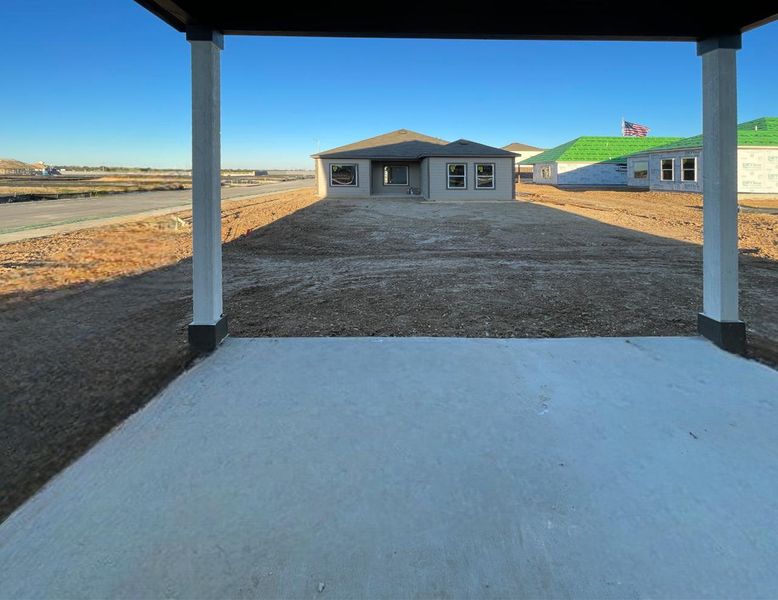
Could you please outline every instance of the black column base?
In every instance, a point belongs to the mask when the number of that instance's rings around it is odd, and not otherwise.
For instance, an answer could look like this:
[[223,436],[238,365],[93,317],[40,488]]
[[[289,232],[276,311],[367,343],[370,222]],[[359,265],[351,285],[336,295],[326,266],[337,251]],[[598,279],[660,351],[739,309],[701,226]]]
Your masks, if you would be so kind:
[[188,327],[188,339],[191,348],[198,352],[210,352],[216,349],[216,348],[228,334],[227,319],[226,315],[222,315],[220,319],[214,324],[202,325],[204,324],[190,324]]
[[698,333],[726,351],[741,355],[745,355],[747,346],[746,341],[746,329],[744,321],[727,321],[723,322],[716,320],[701,313],[698,313]]

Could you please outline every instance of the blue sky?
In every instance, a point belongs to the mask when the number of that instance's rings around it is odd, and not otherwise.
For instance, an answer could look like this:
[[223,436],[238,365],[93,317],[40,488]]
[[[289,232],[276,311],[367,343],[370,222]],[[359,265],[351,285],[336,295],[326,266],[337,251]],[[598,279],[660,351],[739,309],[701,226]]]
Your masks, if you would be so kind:
[[[228,37],[222,57],[222,155],[224,168],[309,168],[318,142],[322,150],[398,128],[408,128],[447,139],[467,138],[499,147],[515,140],[548,148],[580,135],[618,135],[621,117],[650,126],[654,135],[694,135],[701,130],[700,62],[691,43],[634,43],[342,39]],[[190,164],[190,98],[189,49],[184,37],[130,0],[29,0],[4,5],[1,44],[4,60],[0,99],[0,156],[59,164],[97,164],[187,168]],[[739,57],[739,120],[778,114],[778,22],[745,34]]]

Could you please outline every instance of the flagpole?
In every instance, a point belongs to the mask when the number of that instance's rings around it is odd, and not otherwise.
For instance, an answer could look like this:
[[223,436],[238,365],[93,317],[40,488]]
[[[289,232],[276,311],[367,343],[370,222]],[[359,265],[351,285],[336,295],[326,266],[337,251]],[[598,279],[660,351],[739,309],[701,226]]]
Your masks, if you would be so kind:
[[624,137],[624,118],[622,115],[621,124],[621,136]]

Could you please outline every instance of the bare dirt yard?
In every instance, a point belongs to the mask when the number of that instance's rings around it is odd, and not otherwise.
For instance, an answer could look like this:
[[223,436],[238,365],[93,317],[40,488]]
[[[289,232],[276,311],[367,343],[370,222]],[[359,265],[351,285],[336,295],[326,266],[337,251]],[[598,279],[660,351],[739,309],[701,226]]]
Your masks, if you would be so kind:
[[[517,337],[693,334],[701,299],[701,199],[694,195],[604,191],[562,191],[546,186],[521,185],[519,202],[467,203],[426,203],[415,200],[315,201],[312,189],[224,203],[225,306],[232,336],[436,336]],[[52,476],[145,402],[192,360],[185,339],[190,313],[190,213],[0,245],[0,327],[4,333],[0,371],[0,519]],[[741,214],[742,305],[750,336],[764,356],[778,340],[778,214]]]
[[[518,187],[520,199],[540,203],[592,218],[599,221],[647,233],[698,244],[702,244],[702,195],[661,192],[642,192],[611,190],[563,190],[552,186],[531,184]],[[778,223],[773,212],[778,210],[778,198],[773,196],[743,195],[739,202],[742,210],[739,216],[739,248],[741,253],[778,261]]]

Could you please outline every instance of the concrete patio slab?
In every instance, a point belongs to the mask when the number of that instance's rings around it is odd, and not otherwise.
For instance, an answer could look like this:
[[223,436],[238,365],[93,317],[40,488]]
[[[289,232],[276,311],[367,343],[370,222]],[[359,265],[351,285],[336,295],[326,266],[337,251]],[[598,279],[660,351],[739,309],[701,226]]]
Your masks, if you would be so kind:
[[228,339],[222,348],[189,371],[42,490],[0,526],[0,598],[212,598],[592,597],[602,598],[648,597],[743,598],[774,597],[778,586],[778,372],[724,352],[697,338],[610,338],[511,340],[426,338]]

